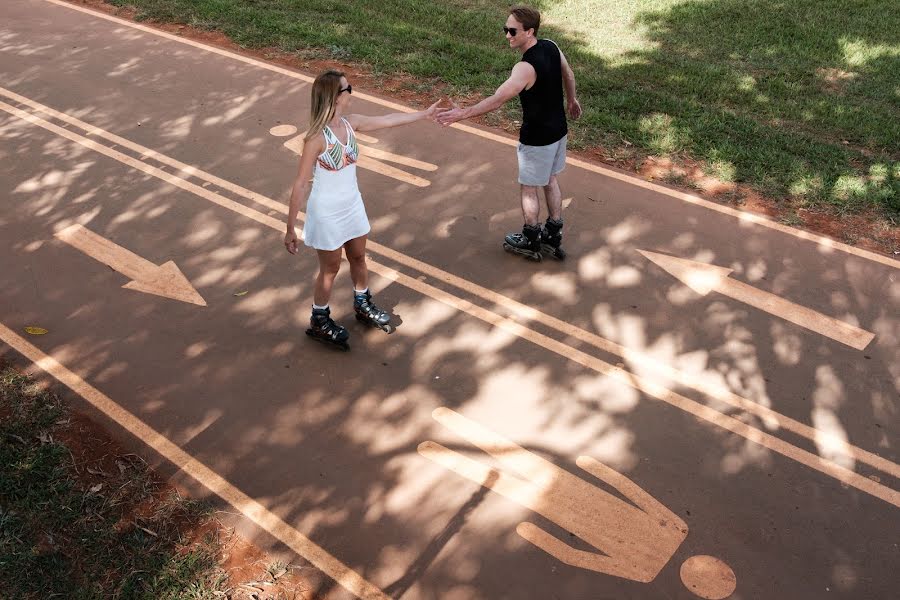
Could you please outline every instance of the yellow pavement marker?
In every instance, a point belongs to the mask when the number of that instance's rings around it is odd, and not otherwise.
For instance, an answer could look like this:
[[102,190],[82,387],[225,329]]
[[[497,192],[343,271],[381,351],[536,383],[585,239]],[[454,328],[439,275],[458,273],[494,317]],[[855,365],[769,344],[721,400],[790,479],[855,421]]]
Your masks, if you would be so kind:
[[859,350],[864,349],[874,338],[875,334],[786,300],[774,294],[762,291],[747,284],[728,278],[733,269],[688,260],[649,251],[639,250],[642,255],[665,270],[700,295],[706,295],[712,292],[717,292],[764,311]]
[[158,266],[78,224],[74,224],[54,236],[109,267],[133,280],[123,286],[128,289],[157,295],[201,306],[207,306],[205,301],[186,278],[174,262],[170,261]]
[[[432,461],[529,509],[595,548],[598,552],[577,549],[531,522],[520,522],[515,530],[521,537],[565,564],[643,583],[652,582],[678,549],[688,534],[688,526],[682,519],[625,476],[589,456],[579,456],[575,463],[589,474],[621,493],[629,502],[624,501],[592,483],[561,468],[450,409],[442,407],[432,411],[434,419],[492,457],[502,466],[497,470],[430,440],[418,445],[419,453]],[[718,567],[704,577],[691,579],[692,591],[705,598],[725,598],[734,592],[736,579],[730,567],[718,560]],[[698,570],[688,566],[689,577],[697,574]],[[731,585],[720,590],[722,580],[729,581]]]

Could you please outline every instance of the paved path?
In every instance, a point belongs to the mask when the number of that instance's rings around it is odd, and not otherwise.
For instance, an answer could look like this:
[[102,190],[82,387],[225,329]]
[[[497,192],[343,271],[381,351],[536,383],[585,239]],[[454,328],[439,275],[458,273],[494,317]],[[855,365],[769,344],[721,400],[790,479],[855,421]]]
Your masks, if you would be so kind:
[[[361,328],[351,318],[348,275],[340,275],[332,304],[335,316],[350,326],[353,350],[345,355],[312,343],[304,336],[316,259],[309,251],[292,258],[281,247],[285,206],[308,108],[310,77],[48,0],[7,0],[0,7],[0,349],[33,362],[85,398],[162,468],[176,466],[329,577],[320,591],[326,597],[478,599],[887,598],[897,595],[900,470],[897,443],[900,372],[900,263],[573,160],[563,180],[568,261],[533,264],[501,251],[502,234],[519,227],[514,152],[509,140],[468,127],[443,129],[429,122],[373,134],[359,178],[371,220],[372,288],[400,325],[393,335]],[[398,108],[358,90],[354,109],[376,115]],[[44,326],[50,333],[29,337],[26,326]]]

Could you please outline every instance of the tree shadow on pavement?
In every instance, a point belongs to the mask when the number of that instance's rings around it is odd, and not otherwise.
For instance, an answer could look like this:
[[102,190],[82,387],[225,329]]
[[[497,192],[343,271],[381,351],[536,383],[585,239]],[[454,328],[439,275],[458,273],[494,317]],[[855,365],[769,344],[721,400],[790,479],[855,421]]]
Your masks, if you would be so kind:
[[[280,248],[280,233],[5,115],[0,121],[6,152],[23,160],[0,162],[0,178],[10,191],[0,212],[0,234],[9,241],[0,258],[6,326],[42,325],[52,332],[34,343],[308,537],[395,597],[526,598],[551,580],[560,597],[667,597],[683,591],[676,559],[649,586],[563,565],[520,538],[515,529],[531,512],[421,458],[416,447],[434,438],[463,453],[471,452],[435,422],[432,411],[443,406],[465,414],[574,475],[576,456],[591,456],[626,476],[689,523],[690,533],[677,558],[725,548],[746,597],[801,597],[810,581],[826,582],[843,572],[844,595],[883,595],[879,563],[862,559],[891,553],[882,525],[890,507],[660,401],[635,386],[588,368],[574,359],[577,351],[647,378],[646,363],[589,345],[538,317],[522,317],[503,305],[376,256],[378,260],[471,305],[508,318],[566,347],[561,353],[495,325],[383,276],[372,276],[378,299],[404,320],[393,335],[353,327],[350,354],[333,353],[303,337],[316,262],[310,252],[290,257]],[[853,258],[826,266],[818,289],[807,289],[800,276],[807,265],[777,252],[757,229],[706,231],[698,219],[668,231],[653,219],[666,211],[634,194],[634,205],[617,209],[576,196],[568,221],[569,261],[531,265],[501,253],[494,235],[519,220],[514,213],[492,222],[489,216],[515,207],[512,200],[491,195],[501,184],[463,179],[439,172],[427,193],[400,185],[366,199],[374,220],[408,198],[417,202],[406,218],[386,221],[375,230],[374,239],[505,297],[700,378],[710,377],[739,394],[807,423],[819,419],[853,443],[897,458],[888,435],[871,426],[896,414],[896,310],[870,302],[886,285],[876,270]],[[270,197],[282,197],[297,159],[268,133],[273,115],[290,115],[290,94],[307,93],[302,85],[265,79],[231,94],[210,84],[181,106],[180,116],[163,119],[178,71],[131,83],[147,92],[148,104],[138,107],[81,102],[73,90],[69,106],[55,107]],[[848,318],[880,333],[872,352],[882,366],[784,324],[757,325],[747,308],[693,295],[645,262],[635,250],[648,248],[727,266],[755,285]],[[119,289],[126,278],[55,240],[52,233],[76,221],[151,260],[174,258],[210,304],[204,310]],[[823,557],[775,590],[759,549],[783,544],[794,557]],[[756,415],[738,413],[680,383],[672,388],[766,432],[776,431]],[[336,285],[334,315],[349,322],[349,280],[344,272]],[[819,536],[797,535],[798,514],[827,525]],[[854,522],[833,522],[835,505],[854,511]],[[86,68],[87,60],[77,54],[62,61],[72,69]],[[434,243],[438,231],[448,243],[466,240],[461,251]],[[814,440],[791,438],[798,446],[819,453]],[[560,526],[540,522],[558,538],[569,539]],[[741,171],[752,166],[718,148]],[[860,554],[858,534],[872,537]],[[36,71],[16,81],[24,88]]]

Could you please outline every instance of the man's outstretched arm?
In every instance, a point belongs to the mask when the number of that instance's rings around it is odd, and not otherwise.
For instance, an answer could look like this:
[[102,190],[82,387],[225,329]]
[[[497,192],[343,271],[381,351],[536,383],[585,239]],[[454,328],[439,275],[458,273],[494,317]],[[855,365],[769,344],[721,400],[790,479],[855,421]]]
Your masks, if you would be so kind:
[[513,69],[509,78],[502,84],[498,88],[492,96],[484,99],[472,106],[465,108],[460,108],[451,102],[453,108],[438,111],[436,119],[438,123],[446,126],[458,121],[479,116],[495,110],[524,90],[535,78],[535,70],[529,63],[519,62]]

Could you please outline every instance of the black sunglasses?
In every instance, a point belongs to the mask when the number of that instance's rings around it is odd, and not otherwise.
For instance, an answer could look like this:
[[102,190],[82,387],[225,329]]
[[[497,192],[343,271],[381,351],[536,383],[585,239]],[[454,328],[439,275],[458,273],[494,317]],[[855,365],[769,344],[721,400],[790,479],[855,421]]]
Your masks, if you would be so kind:
[[511,28],[504,26],[503,29],[504,33],[508,34],[513,37],[517,36],[518,30],[519,29],[515,28]]
[[339,94],[345,92],[352,94],[352,86],[351,84],[347,84],[349,85],[345,88],[339,90]]

